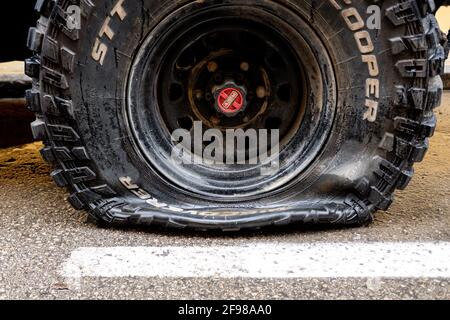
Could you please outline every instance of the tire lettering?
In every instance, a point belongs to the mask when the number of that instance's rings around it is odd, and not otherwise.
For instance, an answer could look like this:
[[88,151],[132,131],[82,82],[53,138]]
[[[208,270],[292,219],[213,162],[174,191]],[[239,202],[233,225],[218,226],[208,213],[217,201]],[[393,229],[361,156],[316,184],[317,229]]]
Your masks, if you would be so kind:
[[341,14],[348,27],[351,31],[356,31],[362,29],[364,26],[364,22],[360,15],[356,9],[354,7],[343,10]]
[[379,98],[379,80],[374,78],[368,78],[366,81],[366,97],[368,98],[372,97]]
[[379,76],[379,69],[376,55],[372,54],[375,48],[369,32],[365,28],[365,23],[357,9],[354,7],[350,7],[342,9],[345,5],[350,5],[353,3],[349,0],[340,0],[344,3],[339,3],[339,0],[329,0],[333,7],[340,11],[345,23],[350,31],[354,32],[354,36],[358,49],[361,54],[362,62],[367,64],[369,76],[373,78],[367,78],[365,82],[365,93],[366,97],[365,104],[366,109],[363,115],[363,119],[371,122],[375,122],[377,118],[378,108],[378,99],[380,95],[380,90],[379,79],[375,78]]
[[116,13],[122,22],[127,15],[127,14],[124,8],[123,9],[123,4],[125,0],[119,0],[114,7],[110,14],[112,18]]
[[110,41],[114,39],[115,33],[111,26],[111,22],[113,18],[118,17],[119,21],[123,21],[127,15],[127,13],[123,6],[124,0],[118,0],[109,14],[105,19],[100,30],[96,39],[94,45],[91,55],[92,58],[101,65],[103,66],[106,55],[108,51],[108,46],[107,41]]
[[366,106],[368,110],[364,113],[363,119],[368,121],[371,122],[375,122],[376,120],[377,113],[378,109],[378,102],[377,102],[373,100],[366,99],[365,106]]
[[368,64],[368,68],[369,74],[370,76],[375,77],[379,75],[379,70],[376,56],[372,55],[362,55],[362,61]]
[[363,53],[369,53],[373,51],[374,50],[374,46],[371,39],[370,35],[367,31],[363,30],[365,31],[360,31],[355,33],[354,36],[358,46],[360,52]]
[[107,17],[99,33],[99,38],[101,38],[105,35],[111,40],[113,39],[115,34],[114,32],[109,25],[111,20],[111,18],[109,17]]
[[92,53],[92,58],[96,61],[98,61],[100,65],[103,65],[106,54],[108,50],[108,47],[97,38],[95,42],[94,47]]

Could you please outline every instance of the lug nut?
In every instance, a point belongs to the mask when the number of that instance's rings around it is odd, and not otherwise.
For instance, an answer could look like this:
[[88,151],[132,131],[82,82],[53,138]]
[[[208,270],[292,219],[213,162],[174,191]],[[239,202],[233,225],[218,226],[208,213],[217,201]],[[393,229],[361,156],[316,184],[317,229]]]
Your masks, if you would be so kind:
[[210,61],[209,63],[208,61],[207,68],[210,73],[212,73],[216,72],[218,68],[218,64],[215,62],[214,61]]
[[249,64],[246,62],[242,62],[240,65],[241,70],[245,71],[246,73],[249,69]]
[[259,86],[258,88],[257,86],[256,93],[258,98],[262,99],[266,97],[266,90],[263,86]]

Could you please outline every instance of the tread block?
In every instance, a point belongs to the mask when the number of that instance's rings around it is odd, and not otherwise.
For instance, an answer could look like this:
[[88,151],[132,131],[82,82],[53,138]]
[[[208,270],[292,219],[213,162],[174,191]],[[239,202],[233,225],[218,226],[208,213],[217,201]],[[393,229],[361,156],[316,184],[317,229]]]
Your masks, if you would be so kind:
[[81,199],[76,195],[78,194],[71,194],[67,199],[68,201],[72,206],[74,208],[77,210],[82,210],[85,206],[85,205]]
[[73,105],[71,100],[67,100],[57,97],[55,97],[51,95],[44,95],[44,98],[42,104],[42,111],[45,113],[55,115],[61,115],[61,112],[62,113],[69,116],[73,119],[74,118],[74,114]]
[[407,89],[403,86],[395,86],[396,92],[394,98],[394,104],[399,107],[411,107],[418,110],[423,110],[427,95],[427,91],[422,88],[411,88]]
[[26,95],[25,93],[27,107],[30,111],[35,112],[39,112],[41,111],[40,102],[40,94],[39,90],[33,89],[28,89],[30,90],[26,90]]
[[77,168],[65,170],[65,174],[67,178],[72,182],[70,183],[76,184],[81,182],[85,182],[95,180],[96,176],[96,175],[90,168],[86,167],[79,167],[81,168]]
[[436,5],[434,0],[418,0],[418,6],[424,16],[427,13],[431,13],[435,12],[436,8]]
[[427,111],[431,111],[441,105],[442,93],[442,89],[438,89],[438,90],[434,92],[430,91],[427,94],[427,98],[426,109]]
[[404,41],[406,42],[411,51],[416,52],[426,51],[428,48],[428,44],[424,35],[420,34],[416,35],[412,35],[403,37]]
[[404,190],[408,186],[411,181],[414,174],[414,170],[412,167],[409,169],[401,172],[399,179],[397,183],[397,188],[400,190]]
[[416,144],[412,145],[412,147],[411,160],[415,162],[422,162],[429,148],[429,141],[430,140],[426,139],[425,140]]
[[426,103],[425,107],[427,111],[431,111],[440,105],[441,103],[443,87],[443,82],[440,76],[437,76],[430,78],[428,82],[428,91],[426,94]]
[[410,88],[408,91],[408,95],[411,101],[412,105],[415,109],[422,110],[424,109],[424,103],[426,95],[426,90],[422,88]]
[[403,86],[398,85],[397,87],[396,85],[396,93],[394,97],[394,104],[397,106],[407,107],[408,105],[407,91],[405,87]]
[[56,71],[50,69],[46,67],[42,67],[42,80],[47,83],[61,89],[68,89],[69,87],[66,77],[62,74]]
[[71,73],[73,73],[74,69],[75,53],[65,47],[64,47],[62,48],[61,49],[61,62],[63,69]]
[[432,77],[444,74],[445,66],[446,54],[444,48],[440,45],[438,45],[435,49],[431,57],[430,56],[428,71],[429,69],[429,76]]
[[407,60],[401,60],[397,62],[395,66],[403,77],[410,78],[423,78],[427,77],[427,69],[428,63],[426,59],[409,59]]
[[83,206],[82,207],[89,204],[102,199],[101,195],[98,194],[90,189],[85,189],[83,190],[78,192],[71,195],[72,197],[76,197],[81,204],[82,202]]
[[394,55],[398,54],[407,50],[414,52],[424,51],[428,49],[427,39],[423,34],[419,34],[417,35],[413,35],[401,37],[397,37],[389,39],[391,46],[391,50]]
[[421,138],[428,138],[433,136],[434,134],[437,122],[435,115],[433,115],[430,117],[425,119],[420,123],[416,121],[406,118],[402,117],[398,117],[394,118],[394,126],[396,130],[412,135],[418,134]]
[[116,192],[111,188],[107,185],[99,185],[101,186],[92,187],[91,189],[97,193],[107,197],[111,197],[116,195]]
[[406,141],[406,140],[396,137],[396,149],[395,151],[397,156],[402,159],[409,160],[415,162],[421,162],[424,158],[425,155],[429,147],[429,143],[428,139],[415,143]]
[[381,141],[378,147],[389,152],[392,152],[394,149],[395,140],[395,136],[391,133],[385,133],[385,134]]
[[403,139],[396,137],[396,143],[395,150],[396,156],[397,156],[402,159],[408,159],[410,155],[411,151],[411,146],[409,142]]
[[53,161],[57,159],[61,161],[87,160],[89,160],[89,158],[86,151],[84,147],[76,147],[71,150],[67,147],[47,147],[40,151],[46,150],[45,153],[49,154],[48,159],[49,157],[49,162]]
[[80,4],[81,12],[83,16],[86,16],[90,14],[92,10],[95,6],[90,0],[81,0]]
[[43,140],[47,137],[46,126],[43,120],[38,119],[31,123],[31,127],[33,138],[36,140]]
[[64,174],[64,171],[60,169],[58,170],[56,170],[51,173],[51,176],[55,183],[58,187],[64,187],[68,185],[68,182]]
[[42,55],[54,62],[58,62],[59,57],[58,54],[59,47],[58,42],[54,39],[47,37],[43,45],[42,50]]
[[417,21],[420,17],[420,13],[419,8],[417,5],[416,0],[409,0],[392,6],[386,9],[386,13],[385,13],[388,18],[393,24],[393,25],[398,26],[410,22]]
[[89,155],[88,155],[85,147],[76,147],[72,149],[72,154],[79,160],[90,160],[90,159]]
[[34,10],[39,13],[47,17],[49,16],[53,7],[55,3],[55,1],[49,0],[37,0]]
[[361,196],[367,196],[370,190],[370,182],[367,178],[363,178],[359,180],[355,188]]
[[99,218],[107,222],[117,222],[116,219],[125,219],[130,215],[123,214],[121,210],[119,210],[112,215],[111,212],[113,210],[117,207],[127,205],[122,200],[115,198],[105,200],[103,199],[97,202],[90,204],[89,208],[94,216]]
[[394,55],[398,54],[408,49],[408,48],[401,37],[396,37],[389,39],[389,41],[391,46],[391,50]]
[[68,161],[73,160],[73,158],[71,154],[69,149],[66,147],[54,147],[53,150],[55,157],[60,161]]
[[41,13],[42,13],[43,10],[47,4],[48,1],[46,0],[37,0],[35,6],[35,8],[34,8],[36,12]]
[[44,95],[43,99],[42,100],[42,112],[49,114],[55,115],[59,115],[60,113],[57,107],[53,96],[51,95]]
[[126,205],[121,208],[123,212],[130,213],[136,213],[143,208],[133,205],[129,204],[128,204]]
[[379,168],[373,173],[377,176],[385,181],[389,184],[392,185],[396,180],[400,171],[400,169],[390,162],[384,159],[380,162]]
[[30,50],[34,52],[38,52],[41,50],[43,38],[44,34],[39,30],[35,27],[33,27],[29,29],[27,40],[27,46]]
[[378,209],[383,210],[388,210],[393,201],[393,196],[391,195],[385,195],[381,192],[375,187],[371,187],[371,190],[369,196],[369,201],[373,203]]
[[46,147],[40,150],[41,157],[45,160],[43,161],[50,162],[55,162],[55,160],[56,160],[51,147]]
[[407,89],[403,86],[396,86],[396,93],[394,97],[393,102],[396,106],[401,107],[410,107],[419,110],[424,110],[424,105],[426,101],[426,97],[427,91],[422,88],[418,88],[414,87]]
[[61,111],[68,115],[73,119],[74,117],[74,113],[73,104],[71,100],[67,100],[57,97],[55,97],[55,101],[58,108]]
[[394,128],[398,131],[406,133],[412,135],[414,135],[418,129],[419,123],[413,120],[407,118],[401,117],[395,117],[394,120]]
[[58,125],[48,125],[47,127],[49,131],[52,138],[57,141],[75,142],[79,140],[80,138],[79,136],[72,127],[68,126]]
[[428,138],[433,137],[437,126],[437,120],[436,115],[433,114],[431,117],[425,119],[421,124],[420,135],[423,137]]
[[79,30],[77,29],[69,29],[64,25],[66,24],[60,24],[63,33],[71,39],[75,41],[78,40],[79,40]]
[[435,47],[440,44],[442,40],[442,36],[439,25],[435,16],[433,15],[427,15],[423,22],[425,34],[430,47],[431,48]]
[[40,61],[39,57],[35,56],[25,60],[25,74],[30,77],[34,78],[38,78],[40,73]]

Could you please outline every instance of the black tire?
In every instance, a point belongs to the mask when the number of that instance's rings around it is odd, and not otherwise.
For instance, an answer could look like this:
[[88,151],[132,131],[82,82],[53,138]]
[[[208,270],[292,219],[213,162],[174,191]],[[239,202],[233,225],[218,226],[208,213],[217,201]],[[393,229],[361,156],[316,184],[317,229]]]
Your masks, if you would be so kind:
[[[436,121],[433,111],[439,104],[442,91],[441,75],[448,50],[446,40],[433,14],[436,9],[433,0],[381,1],[382,27],[380,31],[357,27],[352,19],[347,23],[357,30],[351,31],[340,12],[366,17],[366,9],[373,1],[362,1],[348,6],[342,1],[323,1],[319,7],[316,1],[273,1],[245,0],[207,1],[178,1],[146,0],[137,4],[133,1],[96,1],[95,5],[89,0],[53,1],[40,0],[35,8],[42,15],[36,28],[30,29],[28,45],[35,55],[26,61],[26,74],[33,78],[33,89],[27,92],[28,107],[38,116],[32,127],[35,139],[44,140],[43,158],[56,166],[51,175],[59,187],[67,187],[70,192],[69,201],[76,209],[87,209],[96,220],[113,224],[152,224],[180,228],[235,230],[299,222],[350,225],[362,225],[371,222],[375,211],[388,209],[392,202],[394,190],[407,187],[413,174],[413,164],[422,160],[428,148],[428,140],[434,133]],[[300,23],[308,24],[312,30],[310,34],[321,41],[323,48],[311,48],[317,59],[324,59],[323,64],[318,64],[323,80],[319,81],[326,98],[321,108],[327,111],[317,128],[324,139],[306,166],[287,182],[271,191],[222,199],[219,191],[204,187],[209,196],[188,190],[161,176],[143,157],[130,133],[128,89],[130,70],[150,31],[155,39],[164,38],[165,31],[170,32],[170,24],[159,34],[160,25],[183,20],[184,16],[209,10],[230,10],[236,13],[264,12],[279,20],[281,15],[289,28],[299,33],[310,44],[308,36],[298,28]],[[67,28],[67,7],[74,4],[81,6],[82,18],[80,30]],[[114,37],[100,38],[99,32],[108,17]],[[122,5],[126,14],[112,11],[115,5]],[[108,50],[104,53],[97,41],[104,42]],[[371,83],[371,90],[366,98],[366,84]],[[358,48],[356,39],[366,36]],[[192,181],[194,191],[197,181]]]

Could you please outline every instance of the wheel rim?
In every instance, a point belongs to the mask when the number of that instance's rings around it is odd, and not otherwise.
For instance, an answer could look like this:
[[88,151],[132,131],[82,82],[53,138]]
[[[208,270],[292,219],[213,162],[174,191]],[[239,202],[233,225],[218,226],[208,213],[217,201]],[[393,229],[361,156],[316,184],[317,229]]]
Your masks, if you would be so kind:
[[[275,3],[263,4],[259,7],[246,5],[238,1],[231,5],[214,5],[198,7],[196,3],[189,4],[172,13],[147,36],[134,60],[129,79],[127,113],[130,133],[137,149],[149,169],[154,171],[166,182],[184,193],[196,196],[211,198],[217,201],[237,201],[279,191],[283,187],[299,178],[318,155],[325,142],[333,120],[336,95],[333,73],[328,55],[319,38],[304,21],[291,11]],[[281,140],[279,157],[280,165],[279,170],[270,176],[261,175],[261,165],[247,165],[174,164],[171,158],[174,145],[170,134],[175,130],[181,128],[192,130],[197,119],[202,122],[204,129],[213,128],[223,130],[232,128],[279,129]],[[232,117],[224,116],[217,108],[214,93],[229,85],[245,93],[246,106]],[[238,45],[243,38],[247,40],[243,46]],[[219,43],[211,42],[215,38]],[[214,86],[220,88],[214,92]]]

